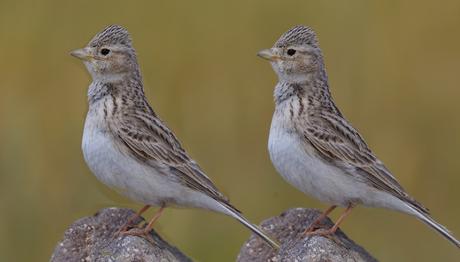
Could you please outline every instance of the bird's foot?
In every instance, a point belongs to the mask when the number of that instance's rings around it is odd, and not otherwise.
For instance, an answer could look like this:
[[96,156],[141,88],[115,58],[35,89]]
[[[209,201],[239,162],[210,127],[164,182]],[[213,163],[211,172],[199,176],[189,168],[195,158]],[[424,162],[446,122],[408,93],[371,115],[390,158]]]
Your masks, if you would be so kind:
[[305,228],[304,235],[308,235],[313,232],[314,232],[322,227],[317,223],[312,223],[306,230]]
[[142,228],[134,227],[136,228],[132,228],[129,230],[124,231],[119,233],[120,236],[128,236],[128,235],[140,237],[145,239],[151,243],[152,244],[156,243],[155,242],[151,234],[150,235],[150,230],[145,229],[147,228]]
[[327,229],[317,228],[318,229],[308,232],[306,232],[305,235],[307,237],[317,236],[321,236],[329,239],[335,242],[336,240],[334,236],[336,230],[334,230],[334,228]]
[[138,228],[139,223],[135,224],[131,223],[134,221],[130,220],[132,221],[128,221],[117,231],[116,235],[121,236],[123,235],[130,230],[134,228]]
[[334,235],[336,230],[333,229],[335,228],[326,229],[316,228],[316,231],[315,229],[311,231],[305,232],[305,236],[309,237],[312,236],[321,236],[329,238],[333,235]]
[[342,242],[335,234],[336,230],[335,230],[332,228],[328,229],[317,229],[313,231],[305,233],[305,236],[308,237],[317,236],[321,236],[326,238],[330,240],[335,242],[335,243],[340,245]]

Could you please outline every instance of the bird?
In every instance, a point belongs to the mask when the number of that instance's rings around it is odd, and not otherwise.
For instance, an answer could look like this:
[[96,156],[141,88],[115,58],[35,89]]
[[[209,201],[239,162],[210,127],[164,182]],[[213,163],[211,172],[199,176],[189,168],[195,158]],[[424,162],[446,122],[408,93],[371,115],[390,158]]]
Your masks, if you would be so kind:
[[153,110],[145,96],[142,77],[135,50],[129,33],[124,27],[117,25],[109,25],[94,36],[84,48],[72,51],[71,55],[82,60],[93,80],[88,89],[88,110],[83,130],[82,149],[85,161],[92,173],[104,184],[131,199],[145,205],[128,223],[152,206],[160,207],[146,227],[128,230],[126,225],[120,230],[122,234],[146,236],[166,207],[184,207],[199,208],[222,213],[236,219],[274,248],[278,248],[278,243],[244,217],[215,186],[202,169],[186,152],[176,136]]
[[[269,133],[268,148],[271,161],[278,173],[290,184],[302,192],[331,205],[306,228],[305,235],[309,236],[314,235],[331,236],[355,207],[360,205],[364,206],[382,208],[398,211],[414,216],[438,232],[456,246],[460,248],[460,243],[447,229],[432,218],[426,208],[407,193],[392,174],[370,149],[360,134],[345,118],[335,103],[330,93],[327,75],[322,53],[314,29],[299,24],[285,32],[275,43],[272,48],[261,50],[258,56],[269,61],[278,78],[274,91],[275,108]],[[345,207],[344,211],[333,226],[327,229],[317,227],[320,222],[338,206]]]

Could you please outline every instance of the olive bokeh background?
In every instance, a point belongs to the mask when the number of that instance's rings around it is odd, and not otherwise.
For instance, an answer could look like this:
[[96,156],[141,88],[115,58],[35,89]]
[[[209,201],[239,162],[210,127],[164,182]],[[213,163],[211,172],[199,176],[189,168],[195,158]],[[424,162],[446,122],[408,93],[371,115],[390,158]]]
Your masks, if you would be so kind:
[[[106,25],[116,23],[127,27],[132,36],[144,77],[146,93],[153,107],[176,133],[186,148],[218,186],[249,219],[257,223],[292,207],[326,208],[324,204],[302,194],[284,182],[271,165],[267,150],[267,138],[274,105],[272,95],[277,78],[267,62],[255,57],[258,50],[271,46],[284,31],[297,24],[311,25],[317,32],[326,61],[332,92],[339,107],[408,191],[431,210],[434,217],[460,237],[460,162],[459,79],[460,57],[460,2],[455,0],[429,1],[365,1],[269,1],[265,0],[203,1],[22,1],[0,0],[0,261],[46,261],[65,230],[73,221],[108,206],[141,207],[109,190],[92,175],[84,163],[80,147],[84,118],[87,110],[86,93],[90,78],[81,62],[69,56],[69,51],[83,46]],[[460,255],[455,247],[414,218],[387,210],[357,208],[341,227],[348,235],[382,261],[452,261]],[[168,209],[155,227],[160,234],[187,254],[201,261],[233,261],[250,232],[231,218],[200,210]]]

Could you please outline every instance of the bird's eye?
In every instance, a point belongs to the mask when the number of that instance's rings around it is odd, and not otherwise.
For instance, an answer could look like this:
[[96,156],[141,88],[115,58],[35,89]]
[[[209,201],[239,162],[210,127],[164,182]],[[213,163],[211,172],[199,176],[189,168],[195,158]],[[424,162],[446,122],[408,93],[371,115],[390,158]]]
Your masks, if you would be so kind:
[[105,56],[109,54],[110,52],[110,50],[106,48],[102,48],[104,49],[101,49],[100,53]]
[[296,50],[294,49],[289,49],[288,48],[287,53],[289,56],[293,56],[296,52]]

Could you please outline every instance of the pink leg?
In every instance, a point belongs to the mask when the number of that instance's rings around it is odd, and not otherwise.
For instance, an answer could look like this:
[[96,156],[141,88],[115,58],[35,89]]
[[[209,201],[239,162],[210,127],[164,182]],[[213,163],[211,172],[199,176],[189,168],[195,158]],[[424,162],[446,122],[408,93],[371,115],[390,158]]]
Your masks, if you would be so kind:
[[124,225],[119,231],[119,234],[126,232],[130,226],[132,222],[143,214],[149,207],[150,209],[150,205],[145,205],[144,207],[140,209],[137,213],[130,217],[126,223]]
[[156,222],[163,212],[165,208],[163,205],[155,214],[148,224],[144,229],[138,228],[134,228],[128,231],[123,232],[122,235],[130,235],[142,237],[146,238],[146,239],[152,243],[154,243],[154,241],[150,234],[149,233],[151,229],[152,229],[155,222]]
[[341,223],[343,222],[344,218],[348,216],[354,207],[354,205],[353,204],[349,204],[349,205],[339,218],[337,220],[333,227],[327,230],[318,230],[311,232],[307,233],[307,235],[318,235],[325,236],[330,235],[335,233]]
[[321,221],[325,218],[337,207],[336,205],[332,205],[326,210],[317,218],[315,219],[305,231],[304,234],[307,234],[311,232],[315,231],[316,227],[320,221]]
[[165,208],[163,205],[156,213],[153,218],[152,218],[147,226],[144,230],[146,233],[150,232],[151,228],[152,229],[154,224],[159,218],[162,214]]

